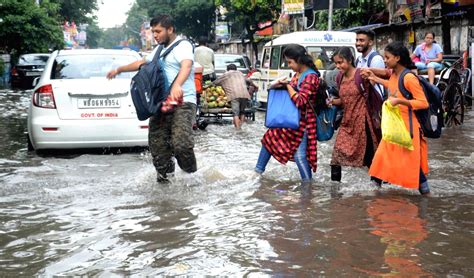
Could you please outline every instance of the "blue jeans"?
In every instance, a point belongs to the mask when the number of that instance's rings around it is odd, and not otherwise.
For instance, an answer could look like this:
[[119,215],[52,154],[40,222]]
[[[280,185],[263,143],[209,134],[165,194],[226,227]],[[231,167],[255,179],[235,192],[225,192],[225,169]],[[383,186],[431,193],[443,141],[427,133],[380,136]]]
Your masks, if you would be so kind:
[[427,64],[426,64],[422,62],[416,62],[415,64],[417,68],[417,69],[422,70],[429,68],[434,68],[436,71],[436,69],[440,69],[444,66],[440,63],[436,62],[431,62]]
[[[307,134],[305,131],[302,141],[299,146],[295,154],[294,155],[294,159],[296,163],[303,181],[310,181],[312,178],[312,171],[306,156],[307,142]],[[265,170],[267,164],[271,157],[271,155],[266,148],[262,145],[255,170],[258,173],[263,173]]]

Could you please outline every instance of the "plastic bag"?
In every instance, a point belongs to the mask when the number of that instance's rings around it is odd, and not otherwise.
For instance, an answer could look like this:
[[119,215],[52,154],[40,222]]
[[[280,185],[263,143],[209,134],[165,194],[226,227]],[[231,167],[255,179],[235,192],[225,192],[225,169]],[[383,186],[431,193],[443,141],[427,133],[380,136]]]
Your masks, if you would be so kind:
[[398,106],[392,106],[389,101],[384,101],[382,108],[382,118],[381,123],[382,135],[382,139],[390,143],[395,144],[410,150],[414,150],[412,139],[409,132],[406,127],[402,117]]

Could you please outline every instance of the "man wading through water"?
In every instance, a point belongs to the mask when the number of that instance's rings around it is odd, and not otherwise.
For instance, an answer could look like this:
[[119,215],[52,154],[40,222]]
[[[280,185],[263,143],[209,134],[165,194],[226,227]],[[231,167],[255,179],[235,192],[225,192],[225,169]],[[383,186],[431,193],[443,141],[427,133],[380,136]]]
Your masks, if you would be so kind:
[[[165,58],[161,58],[163,63],[165,75],[169,83],[174,81],[170,91],[170,97],[175,100],[182,100],[182,104],[177,106],[175,110],[165,114],[161,114],[159,118],[154,116],[151,117],[149,123],[149,146],[153,159],[153,163],[157,171],[157,181],[161,183],[165,182],[169,182],[167,175],[175,172],[175,164],[172,159],[173,155],[176,159],[180,168],[186,172],[191,173],[197,170],[195,154],[193,149],[194,145],[192,125],[196,114],[196,92],[195,88],[193,66],[194,60],[193,45],[188,41],[181,41]],[[164,46],[162,53],[169,47],[181,39],[176,34],[176,30],[173,19],[168,15],[159,15],[151,20],[150,24],[155,39],[159,45],[144,59],[122,66],[110,71],[107,75],[109,79],[113,78],[118,74],[122,72],[137,71],[141,65],[147,62],[151,62],[160,45]]]

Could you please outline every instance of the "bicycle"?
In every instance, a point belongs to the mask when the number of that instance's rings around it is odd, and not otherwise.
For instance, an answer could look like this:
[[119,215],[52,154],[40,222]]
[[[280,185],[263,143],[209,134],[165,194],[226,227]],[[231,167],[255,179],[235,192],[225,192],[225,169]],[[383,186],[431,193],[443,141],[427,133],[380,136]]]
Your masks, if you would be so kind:
[[464,57],[462,57],[451,64],[445,62],[445,68],[440,72],[438,82],[436,85],[440,90],[442,94],[442,102],[444,114],[444,125],[448,127],[460,125],[464,122],[465,102],[465,96],[469,85],[471,74],[471,70],[464,66]]

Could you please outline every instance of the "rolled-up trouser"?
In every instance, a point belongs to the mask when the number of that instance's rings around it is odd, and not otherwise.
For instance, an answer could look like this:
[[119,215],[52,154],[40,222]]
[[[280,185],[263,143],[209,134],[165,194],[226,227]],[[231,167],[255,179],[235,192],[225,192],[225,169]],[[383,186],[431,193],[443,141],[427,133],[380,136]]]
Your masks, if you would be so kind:
[[[302,141],[299,146],[294,156],[295,163],[296,163],[299,170],[302,181],[309,181],[312,179],[312,175],[311,168],[307,159],[306,153],[307,145],[307,134],[305,130],[305,132]],[[271,155],[266,148],[262,145],[255,169],[256,173],[263,173],[271,157]]]
[[306,129],[302,140],[294,156],[294,159],[296,163],[299,170],[302,181],[309,181],[312,179],[312,175],[311,168],[308,161],[306,152],[307,150],[307,146],[308,140],[307,132]]
[[196,160],[193,148],[194,148],[193,130],[192,127],[196,113],[196,104],[185,102],[172,113],[165,114],[161,114],[159,118],[155,117],[151,117],[149,123],[149,146],[152,156],[154,165],[158,173],[164,177],[169,173],[173,173],[175,166],[172,157],[175,156],[179,166],[183,171],[190,173],[197,170]]

